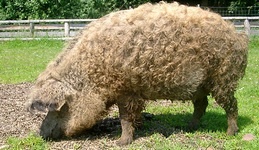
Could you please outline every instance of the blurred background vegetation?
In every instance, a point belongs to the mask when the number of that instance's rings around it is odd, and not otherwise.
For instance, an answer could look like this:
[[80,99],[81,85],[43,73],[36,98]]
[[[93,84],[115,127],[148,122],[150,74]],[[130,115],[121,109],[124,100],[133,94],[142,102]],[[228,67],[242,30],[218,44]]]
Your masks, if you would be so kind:
[[[141,4],[148,2],[155,3],[161,0],[0,0],[0,20],[18,20],[25,19],[23,20],[32,19],[66,19],[93,18],[98,18],[110,12],[125,9],[134,8]],[[231,16],[235,15],[237,11],[241,8],[243,10],[242,14],[250,16],[253,15],[259,15],[259,3],[257,0],[174,0],[179,2],[179,3],[194,6],[198,5],[202,7],[207,7],[213,9],[211,10],[219,11],[218,8],[224,9]],[[175,1],[173,0],[164,0],[170,2]]]

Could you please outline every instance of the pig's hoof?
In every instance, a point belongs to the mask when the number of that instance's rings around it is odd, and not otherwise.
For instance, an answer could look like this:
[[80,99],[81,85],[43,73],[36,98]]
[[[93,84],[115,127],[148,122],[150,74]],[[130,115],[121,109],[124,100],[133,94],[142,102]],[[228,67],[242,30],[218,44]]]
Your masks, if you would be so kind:
[[228,127],[227,131],[227,135],[233,136],[231,135],[237,135],[238,132],[238,128],[236,124],[232,124],[232,125]]
[[121,138],[115,143],[119,146],[122,146],[127,145],[132,143],[133,139],[131,138]]
[[197,120],[191,120],[193,121],[189,122],[188,127],[189,131],[194,131],[198,129],[199,127],[199,121]]

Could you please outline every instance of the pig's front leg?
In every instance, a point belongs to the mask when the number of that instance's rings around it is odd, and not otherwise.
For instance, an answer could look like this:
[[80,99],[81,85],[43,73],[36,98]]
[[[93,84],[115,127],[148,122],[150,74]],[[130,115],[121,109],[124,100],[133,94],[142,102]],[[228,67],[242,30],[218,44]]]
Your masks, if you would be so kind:
[[122,132],[120,139],[117,141],[117,145],[127,145],[131,143],[132,143],[135,129],[135,127],[139,126],[141,123],[141,111],[143,110],[144,106],[144,100],[141,99],[135,96],[130,96],[128,97],[124,97],[117,102],[119,109],[120,118],[121,122]]

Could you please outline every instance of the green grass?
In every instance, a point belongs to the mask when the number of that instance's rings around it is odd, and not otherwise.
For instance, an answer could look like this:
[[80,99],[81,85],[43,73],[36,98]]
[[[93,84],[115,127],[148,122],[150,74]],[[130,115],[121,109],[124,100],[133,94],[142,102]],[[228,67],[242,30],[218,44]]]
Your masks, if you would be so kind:
[[21,139],[14,137],[9,137],[7,140],[7,144],[9,145],[8,149],[15,150],[22,150],[26,149],[35,150],[43,150],[47,149],[47,144],[42,138],[37,136],[33,134],[30,134],[26,137]]
[[[227,123],[225,114],[222,108],[214,104],[214,100],[210,97],[209,105],[206,113],[202,120],[201,126],[196,132],[187,132],[186,127],[188,121],[191,117],[193,107],[190,102],[182,103],[177,102],[164,106],[159,106],[155,103],[150,103],[145,110],[155,115],[152,120],[145,121],[142,129],[136,131],[136,140],[130,145],[123,148],[128,149],[169,149],[180,150],[184,149],[188,150],[195,149],[241,149],[243,150],[258,149],[259,145],[259,59],[259,37],[252,37],[249,46],[249,53],[248,64],[245,77],[240,82],[236,95],[238,100],[239,112],[239,117],[238,121],[240,132],[235,136],[228,136],[225,134],[227,127]],[[27,81],[33,81],[39,73],[44,69],[47,64],[61,49],[63,45],[63,41],[50,41],[44,40],[42,41],[19,41],[1,42],[0,53],[0,65],[0,82],[5,83],[15,83]],[[39,146],[47,148],[41,144],[50,144],[47,142],[42,142],[37,136],[29,135],[29,136],[21,139],[15,138],[11,140],[8,140],[8,145],[14,148],[18,146],[20,147],[16,149],[35,149]],[[246,141],[242,140],[243,136],[249,132],[257,137],[251,141]],[[117,131],[117,134],[113,136],[111,140],[117,139],[121,131]],[[106,143],[107,139],[106,135],[99,143]],[[105,147],[112,149],[121,149],[118,147]],[[34,143],[32,146],[23,141],[29,141],[28,143]]]
[[48,62],[56,56],[58,52],[62,49],[64,42],[56,40],[40,40],[28,41],[16,40],[14,41],[1,41],[0,44],[0,83],[16,83],[29,81],[33,81],[38,75],[46,66]]

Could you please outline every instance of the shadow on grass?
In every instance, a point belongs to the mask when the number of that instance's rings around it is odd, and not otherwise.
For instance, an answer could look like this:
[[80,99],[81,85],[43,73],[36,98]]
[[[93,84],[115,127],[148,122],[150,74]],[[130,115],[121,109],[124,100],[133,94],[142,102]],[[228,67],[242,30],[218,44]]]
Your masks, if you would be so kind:
[[[189,131],[187,126],[189,121],[191,120],[192,114],[188,113],[180,114],[162,114],[154,115],[147,113],[142,114],[144,117],[143,126],[137,129],[135,133],[135,138],[143,137],[147,137],[155,133],[159,133],[167,137],[173,134],[185,133],[196,132],[194,131]],[[94,140],[108,137],[110,139],[114,140],[119,138],[121,134],[121,129],[120,122],[119,118],[106,118],[93,127],[91,130],[86,131],[79,136],[74,137],[69,140],[84,140],[82,139]],[[219,131],[225,133],[227,129],[227,122],[226,115],[214,112],[206,112],[205,116],[202,118],[200,126],[197,131],[202,132],[214,132]],[[238,125],[241,130],[247,125],[253,123],[249,117],[245,116],[239,116],[238,121]],[[70,139],[65,139],[68,140]]]

